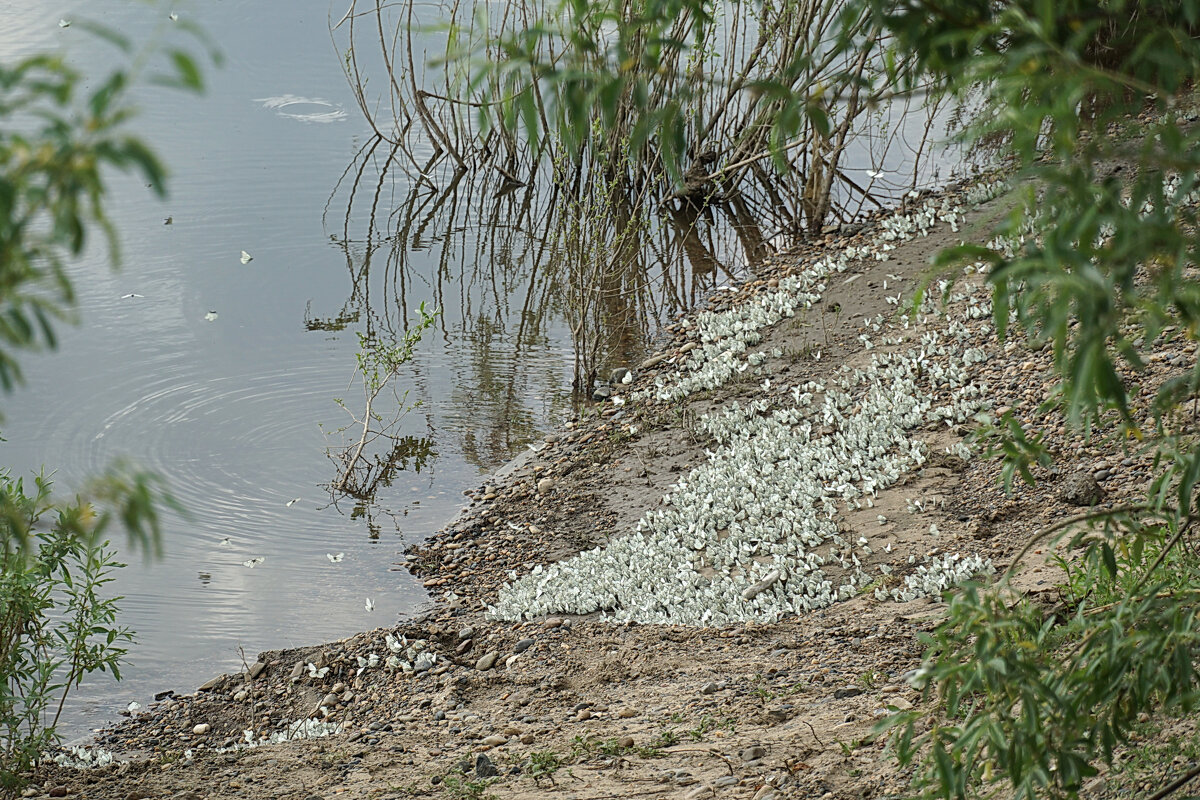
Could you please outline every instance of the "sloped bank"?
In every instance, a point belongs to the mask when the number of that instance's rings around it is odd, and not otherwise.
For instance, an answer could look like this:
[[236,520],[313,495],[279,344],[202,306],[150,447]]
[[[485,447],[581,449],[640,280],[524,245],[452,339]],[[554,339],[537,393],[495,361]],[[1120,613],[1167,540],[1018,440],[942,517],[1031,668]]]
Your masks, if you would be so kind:
[[[1029,529],[1071,511],[1054,494],[1054,479],[1009,499],[996,490],[994,465],[963,457],[962,440],[982,399],[1031,419],[1052,383],[1047,355],[995,345],[985,295],[967,275],[942,316],[936,301],[908,323],[900,314],[932,253],[986,222],[995,206],[927,225],[923,235],[902,241],[895,231],[929,218],[924,202],[938,198],[922,198],[891,222],[777,259],[752,283],[712,298],[708,311],[678,322],[674,340],[609,401],[478,493],[478,502],[458,523],[411,554],[437,601],[422,618],[313,648],[265,653],[242,674],[215,679],[202,693],[170,699],[99,738],[101,745],[138,760],[100,770],[46,772],[37,789],[93,797],[384,797],[491,794],[501,797],[768,796],[876,796],[903,791],[904,780],[868,732],[887,706],[907,708],[919,699],[902,677],[920,663],[915,634],[932,626],[939,615],[936,594],[969,558],[963,574],[1003,561]],[[537,612],[565,607],[554,595],[573,583],[593,594],[645,563],[646,611],[632,594],[595,597],[573,614],[542,618]],[[689,622],[710,609],[731,619],[724,628],[635,623],[645,614],[678,614]],[[666,546],[635,554],[640,561],[604,561],[638,538],[638,523]],[[1141,465],[1110,461],[1110,497],[1136,486]],[[783,308],[779,290],[819,295],[756,327],[755,316]],[[312,718],[303,731],[328,736],[255,747]],[[899,423],[855,429],[873,407]],[[1030,571],[1030,589],[1053,589],[1051,574]],[[1076,461],[1089,451],[1064,439],[1060,450]],[[698,601],[709,588],[721,594],[706,608]],[[591,618],[601,613],[627,617],[621,624]],[[837,259],[851,247],[869,258]],[[713,329],[733,311],[730,332]],[[870,250],[881,231],[889,249]]]

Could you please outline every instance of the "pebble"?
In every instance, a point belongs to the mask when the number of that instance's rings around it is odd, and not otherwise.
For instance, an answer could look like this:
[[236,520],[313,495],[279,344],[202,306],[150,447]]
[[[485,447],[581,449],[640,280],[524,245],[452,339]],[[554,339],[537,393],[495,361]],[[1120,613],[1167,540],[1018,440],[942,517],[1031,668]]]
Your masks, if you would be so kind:
[[627,719],[637,716],[637,711],[631,707],[624,707],[617,714],[618,718]]
[[762,580],[743,590],[742,594],[742,598],[747,601],[752,600],[764,591],[768,589],[772,586],[780,579],[781,575],[780,570],[771,570]]
[[514,653],[519,654],[532,647],[535,642],[534,638],[527,638],[518,641],[514,647]]
[[713,787],[720,788],[736,785],[739,783],[739,779],[735,776],[731,775],[723,776],[716,779],[713,783]]
[[557,617],[549,617],[543,623],[543,628],[548,629],[546,630],[557,628],[563,625],[564,619]]
[[767,754],[766,749],[760,745],[753,745],[742,750],[740,756],[743,761],[752,761],[764,758]]
[[508,741],[506,737],[498,734],[493,734],[484,738],[481,743],[486,746],[491,746],[493,747],[503,745]]
[[490,651],[490,652],[481,657],[476,663],[476,669],[480,671],[486,671],[491,669],[495,664],[500,654],[496,651]]
[[467,627],[462,629],[458,632],[457,637],[459,641],[463,641],[471,639],[474,635],[474,629],[470,627]]
[[592,714],[591,710],[585,708],[579,711],[576,716],[576,721],[584,721],[592,718]]
[[305,671],[305,663],[302,661],[298,661],[294,666],[289,679],[294,682],[300,679],[303,675]]
[[204,735],[210,732],[211,728],[211,725],[207,723],[202,723],[194,726],[193,730],[193,734],[198,735]]
[[1101,502],[1104,496],[1104,491],[1099,485],[1091,473],[1081,470],[1073,473],[1064,480],[1059,493],[1061,498],[1066,502],[1079,506],[1093,506]]
[[622,749],[629,749],[635,747],[635,741],[632,736],[626,736],[619,739],[617,742],[618,747]]
[[60,798],[68,796],[68,790],[66,786],[61,785],[52,788],[48,792],[48,797]]
[[532,744],[535,740],[535,735],[531,733],[527,733],[520,736],[520,742],[523,744],[528,745]]
[[704,695],[709,695],[714,693],[718,691],[718,687],[717,683],[713,682],[709,682],[700,689],[700,693]]
[[776,793],[773,787],[765,785],[757,791],[753,797],[753,800],[774,800]]
[[549,477],[544,477],[537,482],[537,490],[538,494],[543,495],[547,494],[552,488],[555,481]]
[[481,753],[476,756],[474,770],[477,778],[485,778],[494,777],[499,775],[499,771],[487,756]]
[[660,354],[649,357],[640,364],[640,370],[645,370],[650,369],[661,364],[667,360],[667,356],[664,354]]

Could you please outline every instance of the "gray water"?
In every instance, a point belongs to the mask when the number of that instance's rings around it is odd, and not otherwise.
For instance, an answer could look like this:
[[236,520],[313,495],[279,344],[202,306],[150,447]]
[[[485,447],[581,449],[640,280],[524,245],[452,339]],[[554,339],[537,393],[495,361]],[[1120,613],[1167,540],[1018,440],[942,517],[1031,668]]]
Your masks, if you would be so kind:
[[[21,475],[47,466],[64,494],[119,456],[161,474],[190,516],[165,519],[164,559],[150,564],[132,552],[116,583],[126,623],[139,633],[121,684],[100,677],[77,690],[64,729],[72,737],[111,719],[133,699],[145,705],[158,690],[186,691],[266,649],[313,644],[392,623],[429,599],[401,565],[403,548],[435,532],[460,509],[464,490],[571,414],[572,349],[557,275],[536,257],[542,213],[468,182],[447,192],[445,176],[423,186],[395,165],[359,113],[330,42],[327,0],[268,3],[234,0],[166,6],[132,2],[47,4],[38,0],[0,1],[0,60],[65,47],[73,62],[94,73],[112,58],[104,44],[60,19],[97,18],[144,42],[171,10],[202,25],[225,55],[223,69],[205,68],[209,88],[202,97],[143,86],[136,132],[155,147],[170,168],[169,199],[160,202],[132,178],[113,179],[108,203],[123,243],[123,268],[113,274],[98,246],[71,269],[79,295],[81,326],[63,330],[58,352],[24,359],[28,384],[2,402],[0,461]],[[353,381],[359,333],[401,332],[422,300],[442,313],[396,381],[414,408],[400,424],[409,452],[368,503],[328,490],[338,471],[326,451],[343,440],[330,433],[351,420],[334,399],[362,409]],[[740,244],[772,240],[770,229],[746,237],[727,227],[723,237],[707,228],[688,235],[667,232],[637,311],[628,358],[670,317],[754,263]],[[325,554],[345,553],[336,565]]]
[[[565,365],[563,332],[550,327],[543,341],[517,353],[505,329],[508,310],[477,286],[454,286],[471,304],[436,300],[432,279],[410,288],[411,300],[443,305],[443,315],[399,380],[422,405],[404,418],[403,434],[428,441],[432,451],[419,472],[409,467],[380,492],[371,520],[351,515],[354,503],[333,504],[325,487],[335,475],[326,432],[350,420],[333,400],[343,397],[351,408],[358,321],[341,330],[322,330],[311,321],[336,317],[352,305],[354,257],[323,221],[334,187],[368,136],[330,45],[326,2],[216,2],[175,7],[201,24],[226,55],[223,69],[205,69],[210,86],[203,96],[141,88],[137,132],[156,147],[171,171],[169,199],[161,203],[133,179],[114,179],[108,207],[122,236],[123,269],[110,273],[99,247],[71,269],[79,294],[81,326],[63,330],[58,352],[24,359],[28,385],[4,399],[2,461],[20,475],[47,465],[64,494],[119,455],[162,475],[191,517],[166,519],[163,560],[148,565],[135,553],[116,583],[126,623],[139,633],[122,683],[94,679],[77,692],[67,725],[69,735],[112,717],[132,699],[145,704],[161,689],[187,690],[265,649],[310,644],[389,623],[427,599],[417,582],[397,565],[405,546],[435,531],[460,506],[463,491],[548,425],[561,398]],[[58,20],[87,16],[147,38],[168,8],[136,3],[28,3],[0,3],[0,59],[64,47],[84,69],[110,59],[107,48],[76,26],[61,28]],[[517,386],[515,400],[478,390],[483,370]],[[517,437],[493,428],[511,416],[527,422]],[[463,342],[488,321],[496,330],[485,342]],[[376,303],[372,313],[405,317]],[[251,570],[242,563],[255,556],[266,560]],[[333,565],[325,554],[341,552],[345,559]]]

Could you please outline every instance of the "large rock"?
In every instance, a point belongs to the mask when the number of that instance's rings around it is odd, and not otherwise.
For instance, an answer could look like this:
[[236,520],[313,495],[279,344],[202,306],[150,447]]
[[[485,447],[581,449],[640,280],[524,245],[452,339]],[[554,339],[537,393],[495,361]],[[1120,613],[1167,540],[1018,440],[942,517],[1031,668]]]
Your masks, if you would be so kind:
[[1061,498],[1066,502],[1080,506],[1094,506],[1101,502],[1104,497],[1104,491],[1089,471],[1079,470],[1071,474],[1064,480],[1059,493]]

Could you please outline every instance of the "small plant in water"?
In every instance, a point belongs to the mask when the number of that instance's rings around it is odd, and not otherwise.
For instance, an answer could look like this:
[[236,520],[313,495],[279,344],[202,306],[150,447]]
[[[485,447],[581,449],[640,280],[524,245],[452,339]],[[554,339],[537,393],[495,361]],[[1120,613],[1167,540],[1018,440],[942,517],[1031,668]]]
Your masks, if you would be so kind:
[[[336,431],[341,434],[354,430],[353,438],[341,447],[331,447],[327,454],[338,466],[338,476],[330,486],[333,490],[361,501],[372,500],[377,487],[388,483],[398,463],[412,460],[419,465],[433,453],[427,440],[398,435],[399,426],[405,415],[416,406],[407,404],[408,390],[401,392],[391,388],[396,407],[385,416],[378,407],[381,396],[404,365],[410,361],[425,331],[433,325],[441,311],[429,311],[423,301],[417,309],[418,321],[396,339],[387,342],[372,330],[358,333],[359,351],[356,355],[356,371],[352,382],[360,381],[364,396],[364,409],[360,415],[352,411],[342,399],[335,399],[336,403],[352,417],[352,422]],[[386,452],[373,454],[367,449],[380,438],[387,441]]]

